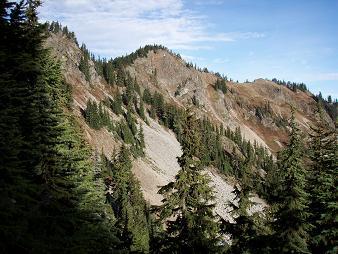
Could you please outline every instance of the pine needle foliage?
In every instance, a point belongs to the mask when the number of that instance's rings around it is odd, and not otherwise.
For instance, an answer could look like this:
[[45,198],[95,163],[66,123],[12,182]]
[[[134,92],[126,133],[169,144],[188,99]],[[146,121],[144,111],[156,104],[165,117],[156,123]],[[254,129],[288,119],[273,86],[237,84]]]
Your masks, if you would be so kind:
[[188,113],[184,126],[183,135],[186,137],[182,143],[183,155],[178,158],[178,162],[181,168],[175,178],[175,181],[163,186],[158,192],[164,196],[163,205],[158,208],[160,220],[166,223],[165,238],[163,249],[164,252],[178,253],[218,253],[220,241],[219,225],[213,212],[215,198],[213,189],[210,186],[210,178],[202,172],[201,162],[197,159],[196,154],[199,148],[201,139],[197,130],[197,122],[193,114]]

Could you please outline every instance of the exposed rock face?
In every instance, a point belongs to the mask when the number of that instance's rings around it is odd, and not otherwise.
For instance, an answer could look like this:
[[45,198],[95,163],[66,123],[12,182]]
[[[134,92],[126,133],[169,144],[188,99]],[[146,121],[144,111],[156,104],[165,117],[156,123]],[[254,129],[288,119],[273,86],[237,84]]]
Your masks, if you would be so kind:
[[[304,131],[308,130],[310,125],[314,120],[314,114],[316,107],[316,103],[309,93],[300,91],[294,92],[285,87],[263,79],[258,79],[251,83],[240,84],[231,82],[227,82],[229,92],[224,95],[221,91],[216,91],[214,87],[217,77],[210,73],[200,72],[192,68],[188,68],[183,60],[169,53],[165,50],[150,51],[147,57],[137,59],[128,69],[132,76],[136,77],[137,81],[144,87],[161,92],[168,99],[179,105],[187,106],[194,99],[199,103],[195,110],[201,115],[206,115],[215,121],[233,129],[237,126],[239,126],[246,139],[257,142],[262,145],[268,147],[273,153],[281,149],[280,144],[287,142],[287,135],[285,124],[291,113],[291,106],[295,108],[296,112],[296,120]],[[328,116],[326,121],[330,122]]]
[[[310,94],[301,91],[293,92],[287,88],[262,79],[258,79],[251,83],[241,84],[227,82],[228,92],[224,94],[213,87],[218,77],[213,74],[200,72],[192,68],[188,68],[183,60],[165,50],[157,50],[148,52],[147,57],[136,59],[133,64],[126,68],[132,76],[136,78],[142,89],[149,88],[152,92],[157,91],[164,95],[165,100],[181,107],[187,107],[194,99],[197,104],[194,108],[198,116],[206,116],[217,124],[222,124],[231,128],[240,127],[241,131],[245,138],[267,147],[273,153],[281,149],[287,140],[286,121],[290,116],[290,105],[296,109],[296,119],[305,132],[314,121],[314,113],[316,105]],[[51,48],[52,54],[60,61],[66,82],[72,86],[73,92],[73,112],[82,127],[89,144],[98,152],[102,151],[109,159],[113,152],[118,150],[121,144],[111,133],[104,129],[96,131],[88,127],[82,116],[81,111],[85,109],[88,99],[100,101],[108,97],[112,97],[114,93],[122,88],[108,86],[103,78],[96,73],[93,62],[89,61],[91,82],[87,82],[83,74],[78,67],[81,57],[81,51],[75,43],[60,34],[53,34],[46,40],[46,47]],[[149,118],[150,125],[143,124],[146,147],[146,157],[134,161],[133,172],[140,181],[146,200],[153,204],[160,204],[162,197],[157,192],[158,188],[173,180],[179,168],[176,157],[181,155],[181,148],[173,133]],[[231,192],[233,188],[229,181],[222,178],[214,169],[209,169],[205,172],[212,178],[212,183],[215,187],[217,202],[216,212],[225,218],[229,217],[228,213],[225,208],[226,203],[234,198]],[[225,137],[223,141],[225,153],[234,153],[239,157],[243,156],[235,143]],[[260,204],[253,209],[260,209],[264,208],[264,202],[255,196],[255,201]],[[116,119],[119,117],[110,112],[111,118]],[[326,116],[329,124],[330,118]]]

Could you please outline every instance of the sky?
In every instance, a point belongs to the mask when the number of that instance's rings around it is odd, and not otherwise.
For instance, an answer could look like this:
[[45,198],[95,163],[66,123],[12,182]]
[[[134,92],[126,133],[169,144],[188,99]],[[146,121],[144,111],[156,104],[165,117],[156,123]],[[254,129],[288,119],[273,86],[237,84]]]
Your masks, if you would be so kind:
[[251,81],[258,78],[279,79],[305,83],[315,95],[320,91],[325,96],[331,95],[338,99],[338,0],[203,0],[66,0],[43,0],[43,6],[38,10],[41,21],[59,21],[75,32],[79,42],[84,42],[89,50],[98,56],[112,58],[130,53],[147,44],[161,44],[178,53],[187,61],[195,63],[200,67],[207,67],[210,71],[218,72],[241,82],[247,79]]

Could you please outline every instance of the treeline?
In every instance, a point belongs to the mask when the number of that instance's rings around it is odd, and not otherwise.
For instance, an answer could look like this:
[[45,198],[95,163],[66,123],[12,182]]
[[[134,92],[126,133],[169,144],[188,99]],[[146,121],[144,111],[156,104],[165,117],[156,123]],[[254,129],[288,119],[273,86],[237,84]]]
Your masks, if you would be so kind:
[[186,62],[185,65],[187,68],[194,69],[200,72],[209,73],[210,73],[208,69],[209,68],[204,67],[204,68],[199,67],[195,64],[194,64],[191,62]]
[[[88,100],[86,108],[83,113],[86,121],[91,128],[98,130],[104,127],[124,143],[131,146],[130,150],[135,157],[143,156],[144,152],[145,144],[144,139],[143,128],[141,124],[137,129],[137,122],[135,118],[132,113],[133,112],[130,107],[125,113],[121,106],[119,106],[121,111],[117,114],[122,114],[123,118],[114,122],[111,117],[109,113],[105,108],[105,104],[113,109],[115,102],[111,100],[108,100],[104,102],[100,102],[98,106],[95,101]],[[113,110],[113,112],[117,112]]]
[[70,31],[69,30],[67,26],[63,26],[57,21],[52,21],[51,23],[47,22],[45,24],[47,31],[53,33],[61,33],[67,37],[69,39],[73,41],[78,45],[78,42],[74,32]]
[[152,51],[156,52],[159,50],[164,50],[180,59],[182,59],[180,55],[173,52],[165,47],[161,45],[148,45],[141,47],[137,50],[128,55],[109,59],[97,57],[93,54],[88,51],[85,44],[80,47],[83,53],[83,57],[82,64],[80,62],[80,70],[85,73],[86,78],[87,77],[86,72],[87,74],[86,66],[89,60],[92,60],[95,66],[97,73],[105,79],[108,84],[113,85],[123,86],[124,80],[128,78],[128,75],[125,71],[125,67],[129,65],[133,64],[136,59],[142,57],[146,57],[149,52]]
[[[145,113],[144,103],[140,94],[141,94],[140,86],[137,84],[136,80],[131,78],[129,74],[124,74],[121,84],[122,95],[118,90],[113,99],[112,97],[108,98],[98,103],[89,99],[87,102],[86,109],[82,112],[85,119],[89,126],[94,129],[100,129],[104,127],[116,137],[126,144],[131,146],[130,150],[135,157],[143,156],[144,152],[143,150],[145,146],[144,139],[143,128],[141,124],[137,128],[138,124],[135,115],[136,114],[147,123],[148,123]],[[118,117],[116,121],[113,121],[108,109],[109,109]]]
[[[272,155],[268,153],[267,149],[260,146],[255,142],[252,144],[244,139],[239,128],[236,128],[234,132],[228,127],[225,129],[222,125],[217,126],[210,122],[207,118],[198,119],[198,130],[201,134],[202,142],[198,152],[198,156],[201,160],[203,167],[214,166],[221,172],[227,175],[232,175],[240,179],[242,176],[242,167],[244,163],[250,162],[251,167],[263,170],[268,173],[273,163]],[[184,142],[185,137],[182,133],[185,116],[184,110],[165,102],[163,96],[157,92],[151,94],[149,90],[145,89],[142,97],[145,104],[148,105],[147,109],[148,115],[161,123],[161,124],[170,129],[175,133],[177,138],[180,143]],[[265,196],[269,196],[265,186],[267,183],[257,174],[252,179],[256,187],[256,191]],[[223,138],[227,138],[234,142],[233,150],[230,154],[225,152]],[[243,156],[243,159],[235,153],[237,148]]]
[[[331,95],[328,96],[327,99],[323,98],[323,97],[320,91],[318,95],[314,95],[313,98],[318,102],[322,103],[324,108],[334,122],[336,122],[338,113],[337,111],[338,105],[337,99],[333,100]],[[291,90],[295,92],[298,90],[300,90],[304,92],[308,91],[308,90],[307,86],[303,83],[297,83],[288,81],[280,80],[273,78],[272,81],[277,84],[285,86]]]
[[337,122],[338,110],[338,101],[337,99],[333,100],[331,95],[328,96],[327,99],[323,98],[323,97],[320,91],[319,94],[312,97],[319,103],[322,104],[324,108],[331,118],[335,123]]
[[[268,212],[264,214],[248,212],[254,204],[250,198],[255,189],[251,182],[253,172],[250,161],[246,160],[242,167],[243,174],[240,186],[235,185],[234,192],[236,199],[230,203],[235,222],[229,222],[213,214],[215,196],[214,191],[210,186],[210,178],[202,173],[203,165],[199,152],[203,143],[202,139],[203,133],[199,132],[198,121],[188,110],[184,122],[182,146],[183,155],[177,159],[181,168],[173,181],[162,187],[158,192],[164,196],[163,204],[153,209],[160,226],[154,232],[155,253],[335,253],[337,249],[337,241],[335,237],[337,230],[337,221],[335,217],[338,207],[335,201],[337,197],[334,191],[337,183],[337,147],[335,130],[327,130],[319,118],[318,127],[312,129],[311,138],[311,147],[309,155],[304,153],[302,137],[293,117],[290,123],[291,130],[289,144],[278,156],[277,167],[274,173],[279,177],[272,189],[277,195]],[[312,163],[308,166],[304,165],[304,157],[310,158]],[[224,240],[226,235],[231,236],[230,246]]]
[[299,83],[288,81],[287,82],[283,80],[279,80],[275,78],[274,77],[271,81],[279,85],[282,85],[286,87],[295,92],[298,90],[305,92],[309,90],[308,89],[307,86],[303,83]]

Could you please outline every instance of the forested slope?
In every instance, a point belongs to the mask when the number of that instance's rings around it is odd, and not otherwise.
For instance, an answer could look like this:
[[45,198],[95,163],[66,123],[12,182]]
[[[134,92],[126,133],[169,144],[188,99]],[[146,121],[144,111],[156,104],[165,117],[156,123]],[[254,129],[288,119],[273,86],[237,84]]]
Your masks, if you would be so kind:
[[[226,77],[197,68],[162,46],[146,46],[127,56],[108,60],[94,57],[83,44],[80,48],[74,34],[58,23],[41,25],[38,21],[36,11],[40,1],[25,1],[18,3],[0,1],[0,29],[3,35],[0,45],[1,90],[0,119],[0,196],[0,253],[335,253],[337,249],[337,137],[333,122],[324,110],[330,103],[312,97],[303,84],[279,85],[277,81],[258,80],[250,84],[237,84]],[[257,194],[266,200],[267,205],[263,205]],[[258,200],[261,205],[253,204]]]

